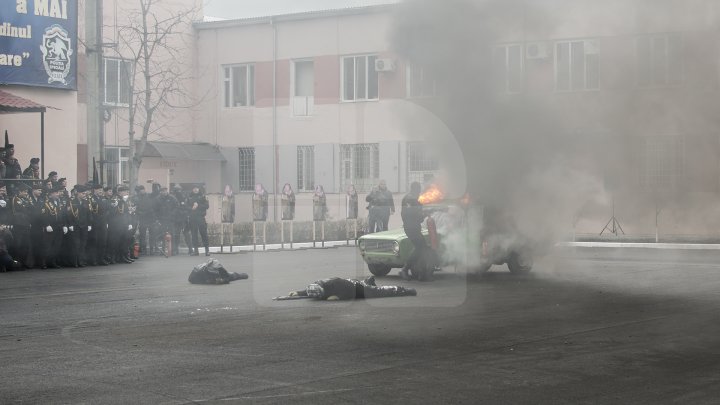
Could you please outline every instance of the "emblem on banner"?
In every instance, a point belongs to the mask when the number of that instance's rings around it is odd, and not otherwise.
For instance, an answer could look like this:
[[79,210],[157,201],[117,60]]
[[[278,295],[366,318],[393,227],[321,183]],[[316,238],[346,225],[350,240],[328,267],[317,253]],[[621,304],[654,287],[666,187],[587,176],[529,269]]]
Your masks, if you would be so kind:
[[73,54],[72,43],[67,30],[56,24],[45,29],[42,44],[40,48],[43,54],[43,61],[45,70],[48,76],[48,84],[59,82],[66,86],[67,83],[66,78],[70,72],[71,66],[71,55]]

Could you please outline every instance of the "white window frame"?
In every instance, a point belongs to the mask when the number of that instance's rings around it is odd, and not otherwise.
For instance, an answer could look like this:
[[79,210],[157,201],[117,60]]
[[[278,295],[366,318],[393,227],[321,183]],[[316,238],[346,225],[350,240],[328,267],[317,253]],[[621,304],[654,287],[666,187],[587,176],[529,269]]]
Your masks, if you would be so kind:
[[[133,64],[131,60],[109,57],[105,57],[103,60],[103,81],[104,87],[103,91],[104,105],[118,107],[129,107],[130,96],[132,98],[132,90],[131,81],[133,77]],[[108,64],[109,60],[116,64],[118,81],[114,83],[117,87],[117,100],[108,100],[108,81]],[[123,93],[122,82],[122,70],[121,68],[122,64],[126,64],[128,74],[126,86],[127,84],[126,94],[128,98],[128,102],[124,103],[120,101]]]
[[[106,160],[103,165],[103,168],[105,172],[104,178],[107,184],[122,184],[127,181],[129,181],[129,147],[125,146],[106,146],[104,155]],[[112,151],[117,151],[118,161],[108,161],[108,151]],[[117,177],[117,179],[112,179],[108,171],[110,168]]]
[[[525,45],[522,43],[509,43],[505,44],[499,44],[494,47],[493,52],[493,63],[496,61],[496,51],[499,49],[504,49],[504,64],[502,74],[503,86],[502,84],[501,92],[505,94],[518,94],[522,93],[525,87]],[[510,53],[508,49],[512,47],[520,47],[520,82],[517,90],[510,90]],[[495,80],[499,80],[500,78],[495,77]],[[497,65],[493,64],[493,68]]]
[[[636,65],[636,86],[643,88],[672,87],[681,85],[684,80],[684,65],[682,56],[682,52],[684,47],[683,36],[679,33],[661,33],[657,34],[650,34],[637,37],[635,41]],[[663,39],[665,43],[665,54],[663,59],[665,74],[665,79],[661,82],[654,82],[655,76],[655,72],[658,67],[655,63],[655,53],[656,51],[654,43],[655,39]],[[650,40],[650,58],[647,62],[650,71],[646,73],[649,75],[649,83],[645,84],[640,82],[640,75],[644,73],[640,70],[641,60],[641,56],[639,50],[641,38]],[[670,41],[671,37],[677,37],[679,41],[679,46],[680,58],[675,62],[678,64],[679,76],[676,81],[671,80],[670,75],[670,69],[672,62],[670,52]]]
[[[406,67],[406,97],[409,99],[413,99],[432,98],[436,96],[437,92],[437,84],[435,79],[429,74],[427,74],[427,69],[414,65],[408,63]],[[425,80],[431,80],[431,94],[414,94],[413,91],[414,87],[413,85],[416,79],[414,76],[414,72],[420,72],[421,77],[420,79],[421,83],[420,88],[425,89],[427,84]]]
[[[583,39],[561,40],[555,42],[553,50],[555,86],[555,92],[561,92],[596,91],[600,90],[601,75],[600,56],[600,46],[599,39],[589,38]],[[572,43],[584,43],[583,48],[584,57],[583,84],[583,88],[573,88],[573,58]],[[569,70],[568,89],[560,89],[558,77],[559,71],[558,67],[559,63],[558,60],[559,54],[558,47],[562,44],[568,44],[568,56]],[[588,55],[598,55],[598,61],[597,72],[598,80],[597,87],[588,87]],[[587,50],[588,45],[595,47],[592,53]]]
[[[369,62],[370,58],[379,59],[379,54],[370,54],[352,55],[342,56],[340,62],[340,100],[345,103],[375,101],[379,101],[380,87],[380,75],[375,70],[374,63],[370,64]],[[357,98],[357,70],[356,66],[358,58],[365,58],[366,69],[365,80],[365,98]],[[345,59],[354,59],[353,80],[353,98],[351,99],[346,98],[345,89]],[[370,87],[369,86],[369,75],[371,71],[374,72],[377,77],[377,97],[373,98],[368,97]]]
[[292,117],[309,117],[314,115],[314,82],[313,85],[313,96],[296,96],[296,63],[305,63],[309,62],[313,63],[313,77],[315,73],[315,64],[313,59],[298,59],[292,61],[291,76],[290,78],[291,112]]
[[[255,102],[256,90],[255,85],[256,81],[255,70],[255,64],[251,63],[242,63],[240,64],[236,64],[222,65],[221,79],[222,81],[222,99],[221,101],[223,108],[229,109],[240,108],[249,108],[255,106]],[[246,85],[246,100],[248,100],[247,105],[235,105],[234,94],[233,87],[234,89],[233,73],[232,75],[233,68],[239,68],[244,66],[246,69],[245,77]]]

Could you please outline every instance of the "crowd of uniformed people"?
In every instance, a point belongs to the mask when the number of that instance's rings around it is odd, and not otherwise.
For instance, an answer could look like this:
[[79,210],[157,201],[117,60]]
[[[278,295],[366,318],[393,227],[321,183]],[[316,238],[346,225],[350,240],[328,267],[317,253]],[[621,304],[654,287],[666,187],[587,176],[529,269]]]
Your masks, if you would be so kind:
[[[0,271],[40,268],[103,266],[119,263],[133,263],[139,256],[157,254],[179,255],[178,245],[182,234],[190,255],[199,255],[198,246],[203,245],[205,254],[209,255],[207,229],[205,218],[209,203],[200,187],[194,187],[187,195],[180,186],[175,186],[171,192],[155,182],[148,193],[143,185],[136,186],[133,196],[126,185],[108,187],[95,183],[80,184],[68,189],[66,179],[51,171],[47,179],[40,179],[38,158],[33,158],[28,168],[23,171],[14,155],[13,145],[6,143],[5,148],[0,148],[0,177],[0,250]],[[134,247],[139,243],[139,255]]]

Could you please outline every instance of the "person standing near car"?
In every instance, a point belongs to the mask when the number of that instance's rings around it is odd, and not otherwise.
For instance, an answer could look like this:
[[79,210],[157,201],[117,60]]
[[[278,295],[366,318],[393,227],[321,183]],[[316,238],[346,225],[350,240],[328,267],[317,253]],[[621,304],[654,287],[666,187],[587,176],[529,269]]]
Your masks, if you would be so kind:
[[427,247],[425,240],[422,234],[422,223],[425,217],[425,214],[419,200],[421,189],[421,185],[417,182],[413,182],[410,186],[410,192],[402,199],[401,208],[401,216],[403,223],[403,228],[414,249],[404,266],[399,274],[404,279],[409,280],[410,276],[408,270],[418,265],[424,254]]
[[373,188],[371,192],[366,198],[366,202],[368,202],[369,216],[368,215],[369,229],[369,233],[379,232],[388,230],[388,224],[390,216],[395,213],[394,199],[392,194],[387,188],[386,180],[380,180],[377,187]]
[[206,221],[205,219],[206,213],[209,207],[209,202],[198,186],[194,186],[188,199],[190,208],[189,220],[192,238],[192,242],[195,250],[193,254],[195,256],[199,255],[198,249],[199,243],[198,233],[199,233],[205,248],[205,256],[210,256]]

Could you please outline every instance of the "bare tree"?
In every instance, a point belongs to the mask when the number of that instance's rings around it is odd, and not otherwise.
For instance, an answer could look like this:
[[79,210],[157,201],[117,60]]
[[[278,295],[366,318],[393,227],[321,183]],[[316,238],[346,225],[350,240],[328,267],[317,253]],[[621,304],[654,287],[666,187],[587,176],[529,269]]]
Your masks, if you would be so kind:
[[[163,134],[169,127],[168,114],[174,109],[189,108],[196,104],[189,88],[193,71],[191,61],[186,56],[192,48],[192,34],[191,25],[200,8],[195,3],[190,7],[179,9],[165,5],[176,6],[178,2],[171,2],[160,0],[136,0],[139,7],[127,11],[127,24],[118,24],[119,53],[129,55],[126,59],[132,61],[133,71],[128,72],[130,95],[128,112],[129,136],[129,175],[131,191],[137,185],[139,168],[142,164],[144,151],[147,145],[149,134]],[[140,134],[136,134],[136,126],[141,128]]]

